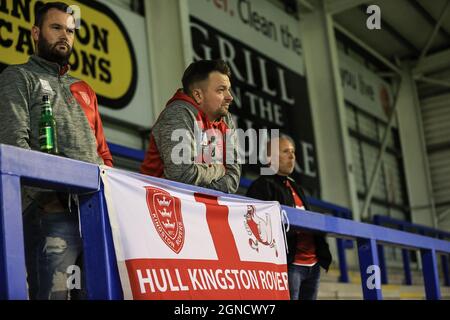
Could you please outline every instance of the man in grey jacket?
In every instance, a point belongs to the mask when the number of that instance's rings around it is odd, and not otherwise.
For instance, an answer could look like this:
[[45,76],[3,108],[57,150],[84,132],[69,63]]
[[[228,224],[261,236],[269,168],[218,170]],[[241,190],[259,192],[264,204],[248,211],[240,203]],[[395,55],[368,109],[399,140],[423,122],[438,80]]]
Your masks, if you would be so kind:
[[222,60],[201,60],[191,64],[185,71],[182,80],[183,88],[178,90],[168,102],[152,129],[149,146],[144,161],[141,166],[141,173],[213,189],[229,193],[235,193],[239,185],[241,169],[238,160],[238,150],[236,130],[228,109],[233,99],[231,94],[230,69]]
[[[32,150],[39,150],[39,122],[43,95],[49,96],[57,126],[57,137],[60,154],[67,157],[92,163],[112,166],[112,158],[103,133],[102,123],[99,115],[96,95],[88,84],[72,77],[68,73],[69,69],[68,60],[71,53],[74,40],[75,28],[74,18],[68,13],[68,6],[60,2],[52,2],[44,5],[37,11],[34,25],[31,33],[36,45],[36,52],[26,64],[8,66],[0,75],[0,142]],[[79,232],[77,206],[68,204],[70,197],[66,194],[23,188],[24,229],[29,292],[30,299],[68,299],[68,291],[67,279],[82,251],[82,244]]]

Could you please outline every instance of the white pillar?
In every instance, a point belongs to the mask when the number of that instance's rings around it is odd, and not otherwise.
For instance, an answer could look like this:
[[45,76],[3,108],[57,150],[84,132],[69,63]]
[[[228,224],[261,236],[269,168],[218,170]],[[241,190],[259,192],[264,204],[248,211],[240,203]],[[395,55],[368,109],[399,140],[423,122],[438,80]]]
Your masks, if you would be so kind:
[[315,11],[301,16],[301,23],[308,89],[310,97],[317,149],[322,195],[322,199],[352,209],[355,221],[360,219],[349,138],[346,122],[344,99],[339,70],[337,49],[333,26],[332,16],[326,13],[321,0],[322,5],[316,7]]
[[399,122],[399,131],[401,143],[408,195],[411,208],[411,215],[413,223],[436,227],[436,219],[431,182],[422,121],[420,110],[420,104],[416,90],[416,86],[409,69],[405,67],[402,74],[402,80],[399,93],[398,101],[397,114]]
[[147,39],[149,48],[149,56],[151,73],[152,93],[152,102],[155,119],[156,119],[168,100],[172,97],[177,88],[181,88],[181,78],[184,70],[192,59],[192,54],[189,21],[188,5],[186,0],[151,0],[145,2],[145,7]]

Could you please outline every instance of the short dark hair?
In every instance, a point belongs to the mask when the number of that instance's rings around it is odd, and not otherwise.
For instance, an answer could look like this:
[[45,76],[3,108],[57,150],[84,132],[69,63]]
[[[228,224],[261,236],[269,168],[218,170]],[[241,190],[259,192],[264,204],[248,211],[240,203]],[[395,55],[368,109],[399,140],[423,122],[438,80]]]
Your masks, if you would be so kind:
[[41,28],[45,19],[47,12],[51,9],[56,9],[63,12],[67,13],[68,11],[66,10],[70,7],[68,5],[62,2],[50,2],[43,4],[39,5],[36,7],[37,9],[35,13],[35,20],[34,25],[40,28]]
[[231,78],[231,72],[229,67],[224,61],[220,59],[214,60],[200,60],[192,63],[188,66],[183,75],[182,80],[183,90],[186,94],[190,94],[191,86],[195,83],[206,80],[209,76],[210,73],[216,71],[225,75]]

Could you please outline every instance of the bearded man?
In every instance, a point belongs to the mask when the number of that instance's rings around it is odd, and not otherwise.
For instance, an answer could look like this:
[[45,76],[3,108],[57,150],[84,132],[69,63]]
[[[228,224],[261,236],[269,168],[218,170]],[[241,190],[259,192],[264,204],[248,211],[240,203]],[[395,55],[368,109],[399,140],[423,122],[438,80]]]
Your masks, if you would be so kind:
[[[43,97],[48,95],[57,125],[57,138],[60,155],[81,161],[112,166],[112,157],[105,139],[98,109],[96,94],[88,84],[69,75],[69,58],[71,54],[75,36],[75,20],[68,5],[60,2],[50,2],[41,6],[35,16],[35,23],[31,31],[36,50],[25,64],[8,66],[0,75],[0,143],[7,144],[33,150],[40,150],[39,139],[39,122]],[[70,195],[27,188],[23,188],[22,199],[26,258],[29,295],[30,299],[69,299],[69,291],[67,280],[72,266],[79,262],[82,250],[82,243],[79,232],[79,225],[76,205],[70,203]]]

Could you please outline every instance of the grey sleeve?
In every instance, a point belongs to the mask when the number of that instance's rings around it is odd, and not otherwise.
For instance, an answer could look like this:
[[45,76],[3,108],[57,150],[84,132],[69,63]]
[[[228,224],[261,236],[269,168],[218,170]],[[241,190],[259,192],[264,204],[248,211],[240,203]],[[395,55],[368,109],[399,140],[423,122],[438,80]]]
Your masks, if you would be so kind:
[[30,137],[30,122],[29,105],[30,95],[27,78],[19,68],[7,67],[0,75],[0,117],[1,121],[0,130],[0,143],[21,147],[26,149],[30,149],[29,139]]
[[237,134],[232,120],[230,115],[228,114],[229,133],[226,137],[226,143],[227,153],[226,157],[227,161],[225,166],[226,172],[224,176],[218,180],[212,182],[212,188],[218,190],[228,193],[234,193],[238,190],[240,179],[241,171],[241,167],[238,161],[238,143]]
[[164,176],[168,179],[194,185],[216,189],[214,186],[217,186],[216,182],[225,175],[225,167],[221,164],[209,164],[195,163],[196,151],[197,151],[196,142],[194,135],[194,127],[196,125],[194,114],[185,108],[174,105],[165,109],[158,120],[159,126],[153,133],[154,138],[162,160],[164,164]]
[[[7,144],[27,149],[31,149],[29,141],[31,132],[29,107],[30,95],[27,79],[25,75],[19,68],[11,67],[7,67],[0,75],[0,117],[1,121],[0,130],[0,143]],[[46,199],[52,194],[44,189],[26,186],[22,186],[21,190],[22,196],[22,208],[25,209],[35,200],[45,203]]]

